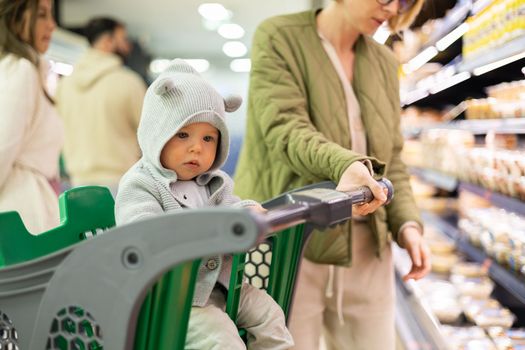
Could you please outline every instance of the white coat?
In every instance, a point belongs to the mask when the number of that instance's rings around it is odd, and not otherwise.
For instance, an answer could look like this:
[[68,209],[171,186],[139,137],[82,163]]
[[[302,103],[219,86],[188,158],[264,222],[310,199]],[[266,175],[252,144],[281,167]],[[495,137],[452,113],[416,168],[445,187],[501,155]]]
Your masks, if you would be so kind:
[[59,154],[63,141],[63,127],[54,107],[44,95],[41,82],[44,81],[46,68],[41,65],[40,72],[29,60],[9,54],[0,59],[0,211],[18,211],[30,233],[37,234],[57,226],[59,222],[58,204],[57,195],[48,181],[58,177]]

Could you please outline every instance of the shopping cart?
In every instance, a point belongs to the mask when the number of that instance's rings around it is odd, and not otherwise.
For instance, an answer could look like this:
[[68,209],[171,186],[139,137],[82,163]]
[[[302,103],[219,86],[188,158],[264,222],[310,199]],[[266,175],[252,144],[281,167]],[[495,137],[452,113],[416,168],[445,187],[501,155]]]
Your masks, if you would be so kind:
[[[25,231],[17,213],[0,214],[0,243],[3,267],[0,274],[0,348],[15,349],[50,349],[183,349],[186,330],[197,271],[200,261],[199,257],[236,252],[237,268],[233,268],[228,303],[228,313],[235,319],[243,273],[242,262],[246,252],[264,235],[270,237],[271,253],[267,287],[269,293],[288,312],[302,247],[312,227],[324,228],[348,220],[351,215],[351,204],[371,200],[369,190],[363,189],[347,194],[324,188],[307,188],[280,196],[268,204],[273,207],[266,216],[236,209],[216,208],[183,211],[111,229],[109,233],[101,235],[96,234],[112,225],[111,219],[89,222],[90,215],[103,207],[95,202],[81,208],[80,216],[90,227],[81,226],[80,231],[70,232],[72,238],[61,246],[58,240],[51,244],[53,233],[61,232],[61,227],[39,236],[30,236],[42,246],[30,254],[23,253],[16,240],[6,241],[8,228]],[[91,189],[76,189],[61,198],[62,228],[74,221],[64,213],[74,214],[74,198]],[[108,200],[109,192],[97,194],[101,199]],[[91,235],[97,235],[96,239],[77,241]]]

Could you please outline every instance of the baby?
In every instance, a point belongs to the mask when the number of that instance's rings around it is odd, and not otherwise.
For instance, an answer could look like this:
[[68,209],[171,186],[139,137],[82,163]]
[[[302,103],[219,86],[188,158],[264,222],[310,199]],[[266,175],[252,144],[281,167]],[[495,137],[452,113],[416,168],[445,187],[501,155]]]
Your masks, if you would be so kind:
[[[263,210],[258,203],[250,200],[242,201],[232,193],[234,183],[229,176],[219,169],[224,163],[229,153],[229,135],[225,120],[225,112],[233,112],[241,105],[241,98],[237,96],[223,97],[190,66],[182,60],[176,59],[169,66],[149,87],[146,94],[138,134],[138,140],[143,156],[121,179],[116,200],[116,220],[118,225],[178,210],[211,206],[230,206]],[[237,328],[225,312],[226,296],[231,270],[231,255],[205,257],[199,269],[186,340],[186,349],[247,349],[238,333]],[[287,349],[294,345],[286,326],[284,314],[277,303],[264,291],[245,283],[242,287],[238,315],[238,326],[246,329],[248,333],[248,348],[253,349]]]

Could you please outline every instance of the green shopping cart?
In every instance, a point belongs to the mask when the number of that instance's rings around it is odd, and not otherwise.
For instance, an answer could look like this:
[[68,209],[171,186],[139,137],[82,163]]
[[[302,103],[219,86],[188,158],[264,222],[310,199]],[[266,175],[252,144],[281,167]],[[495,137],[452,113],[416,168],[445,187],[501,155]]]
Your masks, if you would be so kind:
[[[196,276],[201,257],[235,252],[227,306],[228,314],[235,320],[243,274],[252,284],[258,281],[288,314],[293,294],[293,288],[303,246],[313,228],[324,228],[350,219],[352,205],[372,200],[369,189],[360,189],[351,193],[336,192],[331,183],[322,183],[282,195],[265,204],[270,210],[265,216],[237,209],[215,208],[182,211],[111,229],[114,224],[112,198],[107,189],[96,187],[78,188],[67,192],[60,199],[61,223],[59,227],[38,236],[30,236],[17,213],[0,213],[0,349],[183,349]],[[262,237],[267,237],[264,243],[249,251]],[[389,187],[390,198],[393,191],[387,180],[382,180],[383,185]]]

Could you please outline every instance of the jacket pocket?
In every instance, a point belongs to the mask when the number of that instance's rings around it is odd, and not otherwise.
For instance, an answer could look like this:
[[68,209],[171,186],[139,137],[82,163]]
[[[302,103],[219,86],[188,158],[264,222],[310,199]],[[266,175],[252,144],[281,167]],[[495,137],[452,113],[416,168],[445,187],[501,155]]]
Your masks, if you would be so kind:
[[316,230],[312,233],[306,246],[304,256],[309,260],[316,263],[337,265],[342,266],[350,266],[351,258],[351,244],[349,228],[349,224],[346,223],[324,231]]

